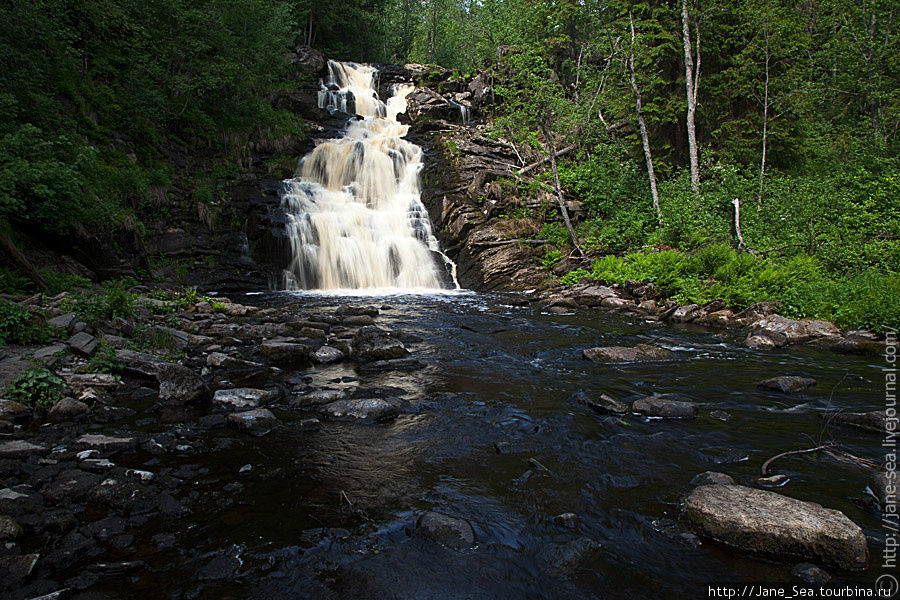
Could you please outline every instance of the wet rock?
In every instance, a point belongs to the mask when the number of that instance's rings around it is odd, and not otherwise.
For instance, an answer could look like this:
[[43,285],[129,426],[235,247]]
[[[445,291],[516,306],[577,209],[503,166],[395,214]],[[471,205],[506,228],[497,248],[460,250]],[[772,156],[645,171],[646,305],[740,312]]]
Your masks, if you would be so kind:
[[585,537],[581,537],[561,545],[556,546],[546,553],[544,570],[555,576],[562,577],[573,575],[582,563],[586,561],[601,550],[600,544]]
[[10,440],[12,441],[0,442],[0,458],[23,458],[37,454],[45,454],[48,450],[43,446],[29,442],[25,440]]
[[233,548],[228,551],[221,551],[198,571],[198,578],[206,580],[230,579],[234,577],[243,563],[238,554],[237,548]]
[[18,586],[31,575],[39,558],[39,554],[28,554],[24,555],[16,555],[0,556],[0,588],[7,589],[14,588]]
[[158,497],[151,488],[132,480],[119,480],[112,477],[104,480],[89,492],[89,500],[110,509],[133,514],[145,513],[154,510],[158,505]]
[[889,500],[895,501],[897,494],[897,484],[895,480],[890,477],[886,471],[876,471],[873,475],[869,485],[872,492],[878,500],[882,507],[887,506]]
[[734,479],[730,476],[724,473],[712,471],[707,471],[697,475],[690,481],[690,485],[694,486],[711,485],[735,485]]
[[887,421],[885,411],[873,411],[862,413],[842,412],[829,414],[824,417],[828,423],[841,426],[848,426],[868,431],[880,433],[887,431]]
[[799,563],[792,568],[791,574],[799,580],[805,583],[815,585],[824,585],[830,583],[833,578],[826,572],[817,566],[810,563]]
[[42,560],[42,566],[49,566],[55,569],[65,569],[88,557],[96,556],[101,550],[95,541],[77,531],[71,531],[55,544],[51,553]]
[[35,513],[41,510],[43,506],[43,497],[26,485],[19,485],[11,488],[4,488],[0,489],[0,513],[14,516],[29,513]]
[[732,311],[727,309],[713,311],[707,314],[703,314],[696,319],[696,323],[712,327],[723,328],[728,327],[734,319],[734,315]]
[[88,357],[93,355],[98,345],[98,340],[93,336],[85,332],[80,332],[69,338],[67,344],[72,351],[83,356]]
[[62,422],[73,421],[85,416],[90,410],[87,404],[69,397],[62,399],[53,406],[48,413],[49,419],[54,422]]
[[885,354],[885,343],[850,331],[847,336],[830,346],[830,349],[838,353],[866,356],[879,356]]
[[339,390],[317,390],[312,392],[302,395],[292,401],[290,404],[303,407],[314,406],[319,406],[331,403],[336,401],[345,399],[347,396],[346,392]]
[[279,422],[276,416],[270,411],[264,408],[255,409],[243,412],[238,412],[228,415],[228,424],[233,427],[256,437],[261,437],[271,432],[272,430]]
[[166,405],[177,405],[194,404],[206,401],[210,395],[210,389],[200,376],[190,369],[178,364],[167,364],[157,370],[157,378],[159,382],[159,403]]
[[9,516],[5,515],[0,515],[0,541],[5,541],[17,539],[22,535],[23,531],[21,526],[13,519]]
[[820,338],[838,338],[842,332],[832,323],[819,320],[801,321],[791,319],[775,314],[771,314],[753,322],[750,326],[752,331],[765,334],[783,334],[787,339],[788,343],[800,343]]
[[359,373],[377,373],[391,371],[414,371],[424,368],[424,363],[415,359],[409,358],[397,358],[399,359],[380,360],[364,363],[358,366]]
[[470,523],[464,519],[450,516],[435,512],[426,512],[420,516],[417,522],[416,532],[440,544],[453,549],[460,550],[472,547],[475,541],[475,533]]
[[316,418],[309,418],[307,419],[302,419],[297,423],[297,427],[299,431],[310,432],[314,431],[318,431],[321,427],[321,422]]
[[251,388],[236,388],[232,389],[224,389],[216,391],[213,398],[213,404],[224,409],[235,411],[242,411],[257,408],[270,402],[275,398],[276,394],[274,391]]
[[567,512],[555,516],[551,519],[554,525],[567,529],[575,529],[580,522],[580,518],[575,513]]
[[727,422],[731,417],[730,413],[722,410],[717,409],[710,411],[709,416],[720,421]]
[[358,330],[353,339],[353,347],[357,358],[363,362],[368,362],[401,358],[409,354],[409,352],[402,343],[388,332],[373,326],[365,326]]
[[31,418],[32,412],[30,408],[16,401],[5,399],[0,399],[0,419],[8,421],[17,422],[25,421]]
[[669,418],[691,418],[696,417],[699,412],[699,408],[696,403],[688,401],[678,400],[667,394],[663,394],[636,400],[632,405],[632,410],[637,413],[650,417]]
[[744,343],[748,348],[756,350],[771,350],[786,345],[786,341],[781,344],[777,343],[772,337],[765,335],[751,334]]
[[329,346],[321,346],[313,355],[313,359],[316,363],[323,364],[327,364],[339,361],[344,358],[344,353],[336,348]]
[[342,325],[350,327],[365,326],[370,326],[375,324],[374,318],[368,315],[354,315],[352,316],[348,316],[342,319]]
[[273,364],[280,366],[301,366],[309,364],[313,351],[310,345],[293,341],[281,340],[272,340],[261,343],[260,350],[265,357]]
[[95,487],[101,480],[101,476],[78,469],[70,469],[59,474],[56,478],[41,489],[41,493],[45,499],[56,504],[81,501],[91,489]]
[[583,351],[583,357],[596,363],[603,364],[638,362],[672,361],[675,357],[674,353],[666,349],[646,344],[639,344],[634,347],[615,346],[590,348]]
[[360,420],[374,422],[384,422],[392,420],[397,417],[398,411],[396,407],[383,399],[351,399],[341,400],[327,404],[321,408],[321,413],[324,418],[331,420]]
[[793,555],[810,558],[845,570],[860,571],[866,568],[868,557],[867,542],[862,530],[841,512],[824,508],[818,504],[798,500],[772,492],[733,485],[707,485],[695,488],[685,502],[681,515],[682,519],[694,532],[749,552],[772,555]]
[[103,451],[108,451],[112,450],[116,451],[138,447],[138,440],[134,437],[117,437],[100,434],[84,434],[75,441],[75,446],[83,448],[94,448]]
[[762,381],[757,384],[757,388],[781,392],[787,394],[792,394],[801,392],[816,384],[816,379],[794,376],[780,376]]
[[692,304],[688,305],[680,306],[669,316],[669,320],[679,323],[684,323],[692,321],[696,319],[703,314],[703,312],[700,306],[696,304]]
[[699,537],[692,533],[683,531],[674,534],[672,538],[688,548],[695,549],[699,548],[702,544],[702,543]]
[[616,297],[609,297],[603,299],[601,303],[602,307],[610,309],[623,309],[636,307],[634,301],[628,299]]
[[605,413],[624,414],[628,412],[628,408],[627,404],[620,402],[605,394],[600,394],[599,397],[581,390],[570,396],[569,401],[571,403],[587,406],[598,413]]

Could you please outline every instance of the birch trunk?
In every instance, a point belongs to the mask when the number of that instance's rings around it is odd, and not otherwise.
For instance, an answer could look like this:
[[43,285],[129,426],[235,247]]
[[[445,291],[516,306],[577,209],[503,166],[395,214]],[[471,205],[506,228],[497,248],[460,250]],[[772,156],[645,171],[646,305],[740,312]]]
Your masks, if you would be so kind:
[[653,207],[657,215],[660,226],[664,225],[660,206],[656,180],[648,134],[643,114],[641,93],[637,85],[634,64],[634,47],[636,35],[633,20],[630,12],[629,14],[631,33],[631,45],[628,64],[630,73],[630,82],[635,98],[635,103],[642,143],[650,185],[652,198]]
[[[695,194],[699,194],[699,164],[696,137],[695,118],[697,94],[697,82],[694,76],[694,63],[692,55],[688,9],[687,0],[682,0],[682,31],[685,65],[687,115],[686,119],[690,160],[691,182]],[[699,33],[696,42],[699,56]],[[697,79],[699,79],[699,59],[698,64]]]

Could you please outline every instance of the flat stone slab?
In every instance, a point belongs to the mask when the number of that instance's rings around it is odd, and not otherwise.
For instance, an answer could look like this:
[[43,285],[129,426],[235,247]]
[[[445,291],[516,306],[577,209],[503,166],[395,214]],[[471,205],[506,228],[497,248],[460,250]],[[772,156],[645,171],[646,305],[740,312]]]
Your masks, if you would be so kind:
[[12,440],[0,443],[0,457],[5,458],[21,458],[36,454],[46,453],[46,447],[23,440]]
[[583,351],[583,357],[593,362],[601,364],[609,364],[639,362],[652,362],[674,360],[674,353],[666,349],[646,344],[639,344],[633,347],[618,346],[589,348]]
[[772,492],[735,485],[704,485],[694,489],[682,507],[681,518],[694,532],[745,551],[769,555],[794,555],[812,561],[851,571],[862,571],[866,569],[868,558],[867,542],[863,531],[840,511],[825,508],[818,504],[799,500]]
[[321,408],[321,415],[330,420],[355,420],[379,422],[389,421],[397,417],[398,411],[396,407],[382,399],[372,398],[374,399],[351,399],[341,400],[327,404]]
[[75,443],[80,447],[107,449],[123,449],[135,447],[139,444],[135,437],[116,437],[99,434],[85,434],[78,438]]

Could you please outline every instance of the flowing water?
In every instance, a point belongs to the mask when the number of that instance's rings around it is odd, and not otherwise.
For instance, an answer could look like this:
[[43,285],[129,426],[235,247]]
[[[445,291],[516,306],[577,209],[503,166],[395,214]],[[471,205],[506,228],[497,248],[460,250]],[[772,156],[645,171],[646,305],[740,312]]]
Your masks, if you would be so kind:
[[[705,541],[697,548],[680,539],[676,518],[693,476],[706,470],[724,471],[744,484],[754,484],[764,461],[777,454],[835,439],[854,455],[878,460],[880,436],[824,426],[822,417],[835,410],[867,411],[882,408],[880,360],[840,356],[808,348],[769,352],[748,350],[729,334],[598,312],[554,316],[518,306],[522,297],[455,292],[409,295],[409,290],[444,288],[440,254],[417,190],[422,150],[402,139],[407,129],[396,120],[410,88],[399,87],[385,104],[375,94],[371,67],[330,62],[330,77],[319,97],[321,107],[362,115],[350,121],[342,138],[321,143],[302,162],[283,195],[295,257],[284,277],[288,289],[319,289],[317,294],[278,293],[238,299],[273,306],[298,305],[315,317],[347,302],[380,306],[378,325],[402,333],[421,369],[374,373],[345,362],[277,376],[359,396],[390,395],[403,407],[398,419],[382,426],[326,422],[319,431],[306,431],[300,421],[309,415],[280,403],[271,407],[283,423],[265,438],[253,438],[222,429],[208,431],[194,443],[195,456],[153,458],[145,465],[189,479],[192,515],[144,525],[136,544],[152,571],[110,579],[97,587],[120,597],[281,599],[288,598],[357,599],[705,598],[709,584],[744,582],[791,582],[791,563],[755,557]],[[808,455],[779,461],[775,470],[791,477],[782,492],[843,511],[866,530],[872,553],[869,575],[833,573],[839,581],[873,581],[884,536],[866,495],[867,473]],[[599,415],[568,400],[579,389],[628,401],[656,393],[677,393],[702,404],[701,417],[685,421]],[[461,551],[449,550],[414,533],[416,517],[427,509],[467,518],[476,530],[477,547]],[[582,360],[581,349],[601,345],[631,345],[650,341],[675,351],[677,362],[602,367]],[[556,548],[581,536],[603,545],[568,576],[547,567]],[[809,393],[790,397],[757,390],[758,381],[785,373],[813,377],[819,382]],[[553,525],[552,516],[570,511],[579,515],[574,531]],[[404,294],[353,298],[347,288],[366,288],[369,293],[403,289]],[[167,548],[154,541],[161,532],[176,534]]]
[[288,217],[287,229],[293,250],[293,259],[284,275],[284,289],[319,289],[323,290],[396,288],[410,290],[438,289],[455,286],[452,263],[441,253],[419,193],[419,173],[422,168],[422,149],[403,139],[409,127],[397,122],[397,115],[406,110],[406,97],[414,87],[409,85],[396,86],[393,95],[384,103],[378,98],[374,83],[375,69],[367,66],[329,61],[329,78],[319,95],[319,106],[334,112],[354,111],[358,116],[350,120],[341,138],[322,142],[300,162],[296,178],[284,182],[282,202]]
[[[873,410],[882,408],[880,360],[841,356],[807,348],[762,353],[741,347],[735,338],[696,327],[661,325],[633,317],[596,312],[556,316],[513,305],[518,297],[463,294],[356,298],[355,303],[382,307],[378,325],[407,334],[408,346],[425,367],[411,372],[370,373],[346,363],[300,371],[313,388],[368,392],[386,388],[405,405],[398,420],[384,425],[326,423],[319,432],[302,431],[296,411],[275,406],[283,426],[262,439],[215,429],[196,445],[199,455],[178,460],[203,466],[193,480],[193,514],[180,521],[176,548],[150,554],[154,573],[132,581],[132,590],[152,590],[155,597],[202,598],[478,599],[569,598],[705,598],[707,583],[791,581],[791,562],[757,558],[707,542],[695,549],[678,541],[674,520],[693,476],[706,470],[724,471],[746,485],[754,483],[763,462],[776,454],[834,438],[854,455],[876,460],[881,437],[856,430],[823,427],[822,416],[833,410]],[[805,455],[778,461],[773,469],[791,477],[781,492],[843,511],[866,530],[872,554],[869,575],[832,572],[839,581],[872,581],[877,573],[882,536],[877,517],[865,504],[867,474]],[[599,415],[566,400],[579,388],[629,401],[653,393],[679,393],[703,404],[699,419],[683,421]],[[476,529],[477,547],[462,551],[446,549],[413,533],[416,516],[428,509],[468,518]],[[580,349],[600,345],[629,345],[649,341],[674,350],[680,359],[672,363],[601,366],[580,359]],[[569,577],[547,571],[547,557],[554,547],[584,535],[604,546]],[[811,376],[819,382],[809,393],[789,396],[756,390],[756,382],[780,374]],[[298,303],[315,315],[355,299],[280,293],[255,298],[272,306]],[[223,553],[241,562],[236,574],[216,580],[209,571]],[[581,520],[574,532],[554,526],[550,518],[564,512],[575,512]],[[495,450],[496,441],[510,444],[502,455]],[[728,413],[726,422],[710,415],[713,410]],[[528,461],[533,458],[550,471],[541,471]],[[143,544],[156,532],[150,522]]]

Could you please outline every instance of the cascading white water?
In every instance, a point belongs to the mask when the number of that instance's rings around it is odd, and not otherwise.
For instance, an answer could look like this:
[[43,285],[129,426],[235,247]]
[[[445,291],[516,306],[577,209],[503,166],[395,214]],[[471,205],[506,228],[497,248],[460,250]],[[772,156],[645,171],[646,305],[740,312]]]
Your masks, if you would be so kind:
[[443,255],[433,234],[427,212],[420,199],[418,175],[422,167],[422,150],[404,139],[409,127],[397,122],[397,115],[406,110],[406,97],[414,88],[408,85],[396,86],[392,97],[385,103],[379,100],[373,81],[376,70],[369,66],[328,61],[329,78],[319,93],[319,106],[333,112],[348,112],[350,100],[357,115],[348,124],[343,138],[321,142],[299,164],[297,176],[285,182],[282,204],[288,217],[287,229],[294,257],[284,275],[285,289],[443,289],[445,279],[435,257],[455,270],[455,266]]

